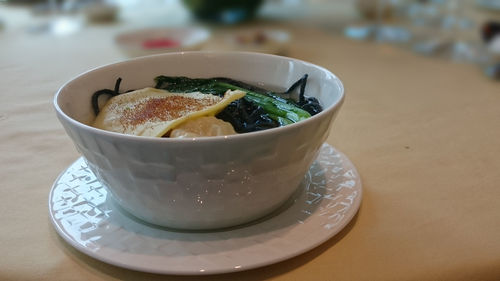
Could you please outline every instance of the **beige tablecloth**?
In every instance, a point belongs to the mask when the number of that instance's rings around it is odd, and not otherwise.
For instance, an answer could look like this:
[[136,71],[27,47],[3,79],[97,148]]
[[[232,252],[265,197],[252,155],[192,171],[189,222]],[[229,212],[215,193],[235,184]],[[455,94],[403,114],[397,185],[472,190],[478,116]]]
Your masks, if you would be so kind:
[[346,99],[327,142],[347,155],[357,167],[363,181],[364,197],[358,214],[344,230],[332,239],[307,253],[280,263],[244,272],[202,277],[185,277],[148,274],[111,266],[80,253],[60,238],[51,225],[48,212],[48,194],[57,175],[80,156],[56,119],[51,100],[58,87],[79,73],[101,65],[125,59],[112,42],[118,26],[112,26],[92,27],[69,36],[59,37],[40,34],[27,34],[24,29],[6,29],[0,33],[0,129],[1,186],[0,191],[0,280],[426,280],[500,280],[500,84],[489,80],[474,66],[418,56],[405,49],[367,42],[356,42],[308,27],[284,26],[293,36],[287,55],[322,65],[337,74],[345,83]]

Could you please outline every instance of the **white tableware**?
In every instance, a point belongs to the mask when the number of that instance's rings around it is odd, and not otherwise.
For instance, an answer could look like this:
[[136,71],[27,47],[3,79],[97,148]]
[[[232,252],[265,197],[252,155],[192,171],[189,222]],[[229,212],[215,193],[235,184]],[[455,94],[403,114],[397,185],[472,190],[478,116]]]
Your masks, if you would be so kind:
[[201,27],[173,27],[171,28],[152,28],[130,31],[120,34],[114,39],[119,48],[127,55],[131,57],[135,57],[158,54],[170,52],[191,51],[199,51],[211,36],[209,30]]
[[[362,194],[360,178],[355,168],[347,157],[325,143],[319,156],[309,170],[296,194],[276,212],[259,220],[240,226],[212,231],[182,231],[154,226],[138,220],[124,212],[115,202],[88,167],[82,157],[66,169],[55,182],[49,197],[49,209],[52,223],[57,231],[67,242],[80,251],[103,262],[130,269],[154,273],[191,275],[233,272],[264,266],[294,257],[311,249],[330,239],[345,227],[355,215],[360,205]],[[270,197],[274,193],[269,191]]]
[[[290,58],[256,53],[221,52],[186,52],[139,58],[98,68],[80,75],[63,86],[56,95],[54,101],[57,116],[78,149],[86,159],[90,169],[114,196],[122,207],[136,216],[153,224],[183,229],[205,229],[225,227],[241,224],[264,216],[279,207],[295,192],[330,131],[332,122],[342,103],[344,95],[342,82],[328,70],[306,62]],[[287,126],[249,133],[226,136],[185,139],[155,138],[128,135],[97,129],[89,125],[95,117],[90,103],[93,92],[105,88],[113,88],[116,78],[122,77],[121,91],[155,85],[153,80],[157,75],[199,77],[228,77],[259,85],[265,88],[287,88],[305,74],[309,74],[306,93],[320,100],[325,110],[307,119]]]
[[230,50],[240,51],[255,52],[281,55],[286,53],[291,36],[290,33],[284,30],[263,28],[248,28],[246,29],[241,29],[234,31],[228,31],[225,37],[225,42]]

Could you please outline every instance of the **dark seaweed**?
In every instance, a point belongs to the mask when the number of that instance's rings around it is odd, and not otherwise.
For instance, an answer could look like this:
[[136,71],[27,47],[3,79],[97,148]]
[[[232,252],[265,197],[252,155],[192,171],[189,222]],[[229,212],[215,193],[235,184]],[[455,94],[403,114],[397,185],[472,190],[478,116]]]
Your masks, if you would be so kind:
[[118,78],[115,83],[114,89],[113,90],[107,89],[102,89],[95,92],[92,97],[91,100],[93,110],[96,116],[98,115],[100,110],[99,105],[99,97],[103,95],[115,96],[120,94],[119,91],[120,86],[122,79]]
[[322,111],[322,107],[317,99],[313,97],[306,97],[303,102],[300,102],[298,103],[301,108],[308,112],[312,115],[314,115]]
[[216,117],[227,122],[231,123],[237,133],[243,133],[262,130],[281,126],[278,122],[270,118],[266,112],[259,106],[255,105],[255,104],[244,99],[241,99],[234,101],[230,104],[222,111],[216,115]]

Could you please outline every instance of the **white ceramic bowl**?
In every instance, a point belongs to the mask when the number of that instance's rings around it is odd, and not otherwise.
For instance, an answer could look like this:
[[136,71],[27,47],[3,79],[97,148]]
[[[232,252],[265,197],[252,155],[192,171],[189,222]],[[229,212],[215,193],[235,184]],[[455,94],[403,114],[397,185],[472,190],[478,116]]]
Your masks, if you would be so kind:
[[[188,52],[145,57],[100,67],[84,73],[65,84],[55,96],[54,103],[58,118],[78,150],[85,158],[90,168],[123,208],[135,216],[153,224],[182,229],[210,229],[232,226],[248,222],[268,214],[284,203],[296,190],[328,135],[334,118],[343,101],[344,93],[341,81],[328,70],[306,62],[290,58],[256,53]],[[317,97],[325,108],[322,112],[308,119],[288,126],[250,133],[228,136],[185,139],[152,138],[127,135],[97,129],[88,125],[94,118],[90,100],[95,91],[104,88],[113,88],[116,78],[122,77],[121,90],[135,89],[154,85],[153,78],[159,75],[173,75],[194,77],[229,77],[272,89],[288,87],[306,73],[310,75],[306,89],[308,95]]]

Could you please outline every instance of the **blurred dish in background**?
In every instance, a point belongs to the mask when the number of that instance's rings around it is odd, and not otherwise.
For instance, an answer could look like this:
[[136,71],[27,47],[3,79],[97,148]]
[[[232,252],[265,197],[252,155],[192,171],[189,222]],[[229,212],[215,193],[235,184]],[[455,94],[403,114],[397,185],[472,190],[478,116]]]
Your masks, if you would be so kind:
[[283,55],[286,53],[288,44],[290,40],[290,34],[286,31],[274,29],[251,28],[253,29],[243,29],[231,32],[226,35],[225,42],[231,50],[266,53]]
[[500,12],[500,0],[476,0],[476,4],[480,7],[488,10]]
[[210,32],[206,29],[199,27],[184,27],[180,28],[154,28],[128,32],[118,35],[115,40],[120,49],[128,56],[133,57],[164,53],[166,52],[191,51],[200,50],[210,37]]
[[253,19],[262,3],[262,0],[214,0],[210,1],[202,0],[183,0],[183,2],[186,7],[194,16],[196,18],[202,21],[227,24],[233,24]]
[[118,5],[104,1],[92,1],[83,7],[84,12],[89,22],[99,23],[102,22],[111,22],[116,20],[119,10]]

